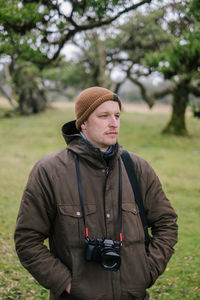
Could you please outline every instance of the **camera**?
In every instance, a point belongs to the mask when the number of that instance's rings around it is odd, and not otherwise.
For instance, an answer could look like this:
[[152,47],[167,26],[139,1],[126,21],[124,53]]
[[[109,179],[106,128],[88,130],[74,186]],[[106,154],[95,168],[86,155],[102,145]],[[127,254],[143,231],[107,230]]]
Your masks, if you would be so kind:
[[121,242],[117,242],[107,238],[103,238],[105,239],[86,239],[86,244],[87,242],[86,248],[85,257],[87,261],[94,261],[99,262],[104,269],[110,271],[115,271],[115,272],[119,270],[121,262],[120,253],[119,255],[121,244]]

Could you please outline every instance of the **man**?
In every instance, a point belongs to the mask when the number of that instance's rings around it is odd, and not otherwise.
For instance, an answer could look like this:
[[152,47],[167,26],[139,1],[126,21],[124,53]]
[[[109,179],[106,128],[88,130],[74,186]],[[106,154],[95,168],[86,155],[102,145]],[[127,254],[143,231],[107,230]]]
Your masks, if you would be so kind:
[[[121,158],[122,148],[117,141],[120,125],[121,102],[119,97],[109,90],[99,87],[92,87],[83,91],[78,97],[75,104],[76,120],[65,124],[62,129],[64,137],[68,145],[66,149],[52,154],[40,160],[33,168],[23,195],[16,226],[15,237],[16,249],[22,265],[34,276],[39,283],[50,290],[50,299],[113,300],[140,299],[148,299],[146,289],[152,285],[160,274],[162,274],[173,252],[173,247],[177,240],[176,214],[171,206],[162,189],[159,179],[146,161],[132,153],[130,155],[135,167],[138,183],[142,196],[147,223],[151,229],[152,237],[147,249],[145,249],[145,236],[140,214],[127,172]],[[43,243],[46,238],[49,238],[50,251]]]

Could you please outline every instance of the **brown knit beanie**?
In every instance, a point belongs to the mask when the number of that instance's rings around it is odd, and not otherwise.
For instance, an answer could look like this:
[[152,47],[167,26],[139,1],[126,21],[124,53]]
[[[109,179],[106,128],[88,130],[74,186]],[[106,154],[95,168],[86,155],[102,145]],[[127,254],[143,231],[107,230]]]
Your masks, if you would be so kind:
[[121,102],[119,96],[115,94],[111,91],[105,88],[99,87],[91,87],[82,91],[77,98],[75,102],[76,125],[76,126],[79,131],[81,129],[80,128],[84,121],[86,121],[90,114],[100,105],[106,101],[117,101],[121,111]]

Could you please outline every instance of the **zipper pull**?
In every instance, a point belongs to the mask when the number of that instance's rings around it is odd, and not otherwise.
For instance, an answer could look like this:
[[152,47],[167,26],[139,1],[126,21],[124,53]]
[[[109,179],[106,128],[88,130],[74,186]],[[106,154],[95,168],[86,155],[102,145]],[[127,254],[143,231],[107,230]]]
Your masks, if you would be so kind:
[[106,178],[108,176],[110,171],[109,167],[106,167],[105,170]]

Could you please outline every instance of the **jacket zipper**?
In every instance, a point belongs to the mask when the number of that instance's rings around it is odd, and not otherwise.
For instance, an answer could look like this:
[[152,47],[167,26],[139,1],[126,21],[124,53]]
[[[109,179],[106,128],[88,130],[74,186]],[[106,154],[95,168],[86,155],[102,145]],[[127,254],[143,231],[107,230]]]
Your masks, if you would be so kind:
[[106,177],[108,177],[110,170],[110,168],[108,167],[105,168],[105,173]]
[[104,194],[104,216],[105,224],[106,236],[107,238],[107,229],[106,220],[105,205],[105,195],[106,189],[107,179],[109,175],[110,171],[110,168],[107,166],[105,169],[105,179]]

